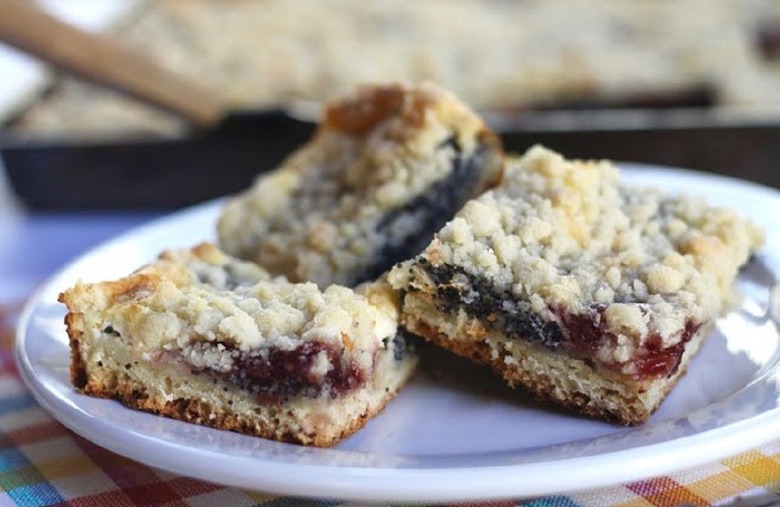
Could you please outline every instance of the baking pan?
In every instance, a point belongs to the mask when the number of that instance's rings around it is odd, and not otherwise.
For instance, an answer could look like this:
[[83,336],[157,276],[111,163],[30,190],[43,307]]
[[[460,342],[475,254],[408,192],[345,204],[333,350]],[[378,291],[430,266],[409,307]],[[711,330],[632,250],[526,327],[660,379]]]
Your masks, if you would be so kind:
[[664,165],[720,174],[748,180],[773,187],[780,187],[780,116],[763,112],[709,108],[696,109],[640,110],[534,113],[519,117],[499,118],[493,121],[494,128],[501,133],[505,146],[511,150],[522,150],[535,143],[543,144],[562,153],[570,158],[606,159]]
[[[210,134],[179,139],[144,139],[113,141],[47,141],[16,138],[10,128],[0,135],[0,149],[9,182],[21,200],[33,210],[82,209],[178,208],[236,192],[248,186],[257,175],[274,167],[312,134],[316,126],[313,120],[293,117],[280,110],[232,116],[230,123]],[[499,132],[508,151],[520,152],[539,142],[570,157],[608,159],[659,164],[724,174],[780,188],[780,121],[759,115],[725,111],[714,108],[654,110],[593,110],[484,113],[488,123]]]
[[272,168],[313,133],[315,123],[295,119],[280,111],[269,111],[246,116],[234,115],[217,130],[201,135],[179,139],[146,139],[91,141],[21,139],[10,132],[0,135],[0,150],[9,183],[24,204],[34,210],[73,209],[165,209],[178,208],[236,192],[248,186],[257,174]]

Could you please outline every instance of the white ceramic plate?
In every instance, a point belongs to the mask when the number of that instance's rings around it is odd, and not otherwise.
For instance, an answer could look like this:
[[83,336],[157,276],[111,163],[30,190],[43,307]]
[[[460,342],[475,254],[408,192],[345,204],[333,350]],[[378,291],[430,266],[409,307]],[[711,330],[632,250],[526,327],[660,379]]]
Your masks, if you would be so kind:
[[148,261],[164,248],[190,245],[212,237],[219,202],[206,203],[149,224],[94,249],[60,271],[32,299],[19,323],[17,354],[19,369],[40,404],[72,430],[104,447],[154,467],[223,484],[281,494],[354,500],[447,501],[536,496],[615,484],[663,474],[730,455],[780,436],[780,341],[776,324],[779,301],[769,302],[780,267],[780,192],[747,183],[684,171],[626,164],[626,179],[706,196],[711,202],[733,206],[767,228],[768,245],[740,276],[740,285],[745,295],[743,307],[723,318],[685,376],[648,424],[637,428],[625,428],[577,417],[531,401],[521,393],[510,391],[490,375],[460,360],[451,360],[449,380],[438,380],[421,373],[386,410],[350,439],[333,449],[313,449],[218,431],[130,410],[112,401],[77,395],[69,385],[67,337],[62,323],[64,308],[56,302],[57,293],[80,278],[90,282],[120,276]]

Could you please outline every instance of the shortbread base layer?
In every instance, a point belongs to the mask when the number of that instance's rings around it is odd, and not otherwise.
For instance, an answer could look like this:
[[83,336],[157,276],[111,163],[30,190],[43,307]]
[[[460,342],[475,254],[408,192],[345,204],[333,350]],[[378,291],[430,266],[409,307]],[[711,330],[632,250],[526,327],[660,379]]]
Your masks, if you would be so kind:
[[687,369],[688,364],[712,329],[714,323],[705,324],[694,334],[686,345],[677,369],[667,377],[639,380],[618,372],[596,367],[585,360],[573,357],[564,351],[548,349],[531,342],[520,339],[509,339],[497,332],[491,330],[479,320],[469,317],[462,309],[456,314],[442,313],[418,294],[408,292],[404,298],[403,325],[411,332],[442,348],[480,364],[489,366],[512,387],[521,387],[540,400],[553,402],[581,414],[625,425],[638,425],[647,421]]
[[[398,392],[413,374],[417,361],[413,354],[398,361],[392,348],[380,351],[376,360],[374,376],[366,385],[333,398],[327,394],[314,398],[292,396],[281,398],[250,393],[210,373],[194,373],[188,366],[167,361],[142,361],[131,346],[120,340],[97,339],[84,342],[82,332],[71,335],[71,376],[78,390],[83,394],[116,400],[129,407],[192,423],[274,440],[324,447],[332,446],[362,428],[368,419],[380,412]],[[70,330],[82,328],[79,322],[68,322]],[[77,319],[72,313],[68,318]]]

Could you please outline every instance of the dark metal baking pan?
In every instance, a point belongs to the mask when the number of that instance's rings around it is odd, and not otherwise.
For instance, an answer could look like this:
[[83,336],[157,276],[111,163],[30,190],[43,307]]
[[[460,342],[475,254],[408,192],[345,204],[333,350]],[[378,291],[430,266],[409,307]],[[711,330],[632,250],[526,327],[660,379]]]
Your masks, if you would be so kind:
[[235,115],[217,130],[201,135],[178,139],[131,139],[96,141],[22,139],[10,133],[0,134],[0,150],[9,183],[21,201],[31,209],[166,209],[183,207],[215,197],[234,193],[250,185],[256,175],[273,167],[310,136],[315,128],[313,123],[294,119],[283,112],[270,111],[266,113],[254,113],[246,118]]
[[780,189],[780,115],[763,112],[705,108],[656,111],[640,110],[534,113],[519,117],[497,118],[491,122],[501,134],[507,149],[521,150],[534,143],[543,144],[564,154],[569,158],[602,159],[648,163],[704,171],[748,180]]
[[[274,167],[313,133],[316,123],[289,116],[282,111],[233,117],[231,125],[211,134],[179,139],[147,139],[112,141],[39,141],[14,137],[12,130],[0,134],[0,149],[9,182],[21,200],[32,209],[81,209],[178,208],[239,191],[251,184],[256,175]],[[780,121],[760,115],[726,112],[711,108],[673,110],[551,111],[485,115],[488,121],[500,134],[508,151],[522,152],[533,144],[543,144],[572,158],[598,158],[659,164],[712,172],[745,179],[780,188]]]

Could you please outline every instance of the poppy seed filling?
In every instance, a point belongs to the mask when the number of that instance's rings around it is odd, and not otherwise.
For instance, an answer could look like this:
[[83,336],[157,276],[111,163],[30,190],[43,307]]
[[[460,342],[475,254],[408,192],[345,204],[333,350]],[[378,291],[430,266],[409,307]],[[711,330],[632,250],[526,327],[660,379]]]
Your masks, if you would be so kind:
[[[469,197],[482,176],[481,171],[485,158],[490,147],[480,142],[472,155],[465,155],[454,134],[440,145],[439,149],[450,149],[454,154],[451,174],[433,184],[428,192],[419,195],[411,201],[398,209],[390,211],[378,221],[377,230],[380,235],[386,235],[390,240],[383,248],[373,264],[368,266],[362,275],[355,277],[360,282],[376,278],[381,275],[396,263],[409,258],[420,252],[431,240],[434,232],[443,226]],[[409,220],[411,216],[418,227],[406,236],[398,237],[392,231],[402,228],[398,225]]]
[[[586,313],[578,314],[570,313],[561,308],[550,308],[550,314],[555,316],[555,320],[546,320],[529,308],[531,304],[519,302],[510,292],[496,289],[486,278],[470,274],[461,268],[453,266],[430,266],[424,258],[418,261],[437,288],[434,296],[436,309],[448,315],[462,311],[470,317],[480,320],[493,331],[500,333],[512,340],[523,340],[535,343],[550,350],[564,349],[576,356],[613,370],[630,369],[637,379],[667,376],[673,373],[679,365],[685,345],[702,324],[691,320],[687,321],[679,343],[665,348],[659,337],[647,339],[645,344],[634,357],[624,363],[613,361],[601,361],[593,353],[603,346],[614,347],[618,340],[617,336],[606,329],[602,316],[608,305],[600,303],[590,304]],[[644,313],[648,310],[640,303],[635,303]]]

